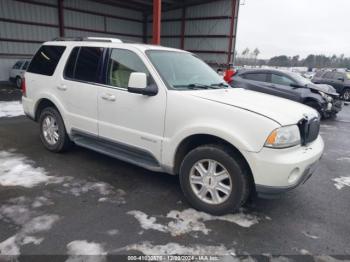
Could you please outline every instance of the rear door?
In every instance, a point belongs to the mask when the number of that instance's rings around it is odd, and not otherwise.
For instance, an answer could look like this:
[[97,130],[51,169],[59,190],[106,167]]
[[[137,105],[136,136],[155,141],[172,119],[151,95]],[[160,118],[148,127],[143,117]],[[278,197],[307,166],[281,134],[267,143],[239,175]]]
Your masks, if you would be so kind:
[[98,127],[97,120],[98,116],[97,111],[97,96],[99,79],[102,60],[105,50],[105,48],[85,46],[83,47],[74,47],[71,51],[63,70],[63,75],[61,75],[55,87],[55,94],[63,105],[67,114],[66,116],[72,129],[93,135],[98,135]]

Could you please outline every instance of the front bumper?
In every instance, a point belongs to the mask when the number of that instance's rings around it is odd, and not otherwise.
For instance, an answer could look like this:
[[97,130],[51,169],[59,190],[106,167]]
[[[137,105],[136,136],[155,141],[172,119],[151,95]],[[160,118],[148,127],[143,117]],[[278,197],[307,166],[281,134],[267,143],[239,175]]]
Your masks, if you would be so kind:
[[301,146],[284,149],[279,149],[263,148],[259,153],[245,152],[244,154],[250,166],[254,178],[257,194],[262,197],[274,197],[280,194],[295,188],[306,181],[313,173],[317,167],[317,164],[323,154],[324,146],[323,139],[319,136],[316,140],[306,146]]
[[327,114],[336,114],[341,111],[343,106],[343,102],[340,100],[334,100],[331,102],[325,103],[323,106],[322,111]]

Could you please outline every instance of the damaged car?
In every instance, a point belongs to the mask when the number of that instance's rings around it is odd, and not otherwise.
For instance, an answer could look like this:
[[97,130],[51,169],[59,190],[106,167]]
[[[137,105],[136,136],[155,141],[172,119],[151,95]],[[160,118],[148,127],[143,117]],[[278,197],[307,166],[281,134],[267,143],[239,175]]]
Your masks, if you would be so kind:
[[252,69],[248,70],[241,70],[237,72],[233,78],[233,81],[230,83],[233,88],[242,88],[277,96],[305,104],[317,110],[322,118],[334,118],[342,109],[343,104],[338,93],[336,91],[332,86],[324,84],[316,84],[296,73],[272,69]]

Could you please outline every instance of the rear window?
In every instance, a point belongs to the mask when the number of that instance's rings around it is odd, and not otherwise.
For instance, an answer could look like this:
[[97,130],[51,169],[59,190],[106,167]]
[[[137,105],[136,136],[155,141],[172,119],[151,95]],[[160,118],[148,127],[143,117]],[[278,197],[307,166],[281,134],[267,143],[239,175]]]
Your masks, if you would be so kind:
[[43,75],[52,76],[54,73],[58,63],[65,49],[65,47],[63,46],[59,46],[43,45],[38,51],[33,58],[31,62],[27,71],[31,73],[39,74]]
[[256,81],[265,82],[267,81],[267,74],[261,73],[246,73],[248,74],[244,74],[241,76],[245,79]]
[[23,62],[24,61],[18,61],[14,64],[13,69],[19,69],[21,66]]

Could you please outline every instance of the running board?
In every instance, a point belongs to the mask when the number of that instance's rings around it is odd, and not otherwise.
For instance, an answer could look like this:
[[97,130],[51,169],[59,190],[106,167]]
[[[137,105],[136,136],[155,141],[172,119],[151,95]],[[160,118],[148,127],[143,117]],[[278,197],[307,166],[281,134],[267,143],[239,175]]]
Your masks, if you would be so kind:
[[71,137],[74,143],[80,146],[109,156],[144,168],[153,171],[160,172],[164,171],[158,162],[152,154],[148,152],[141,149],[118,143],[97,137],[93,135],[87,134],[80,131],[73,130]]

